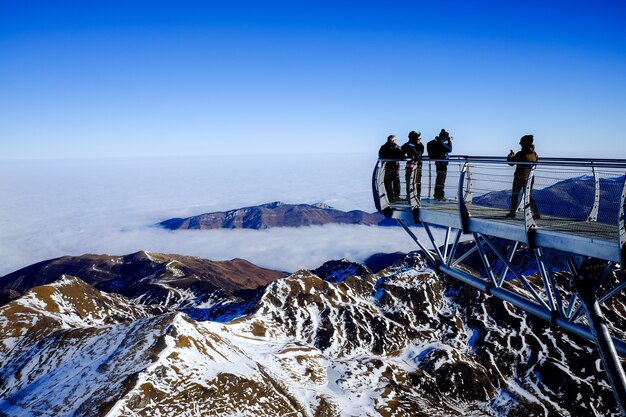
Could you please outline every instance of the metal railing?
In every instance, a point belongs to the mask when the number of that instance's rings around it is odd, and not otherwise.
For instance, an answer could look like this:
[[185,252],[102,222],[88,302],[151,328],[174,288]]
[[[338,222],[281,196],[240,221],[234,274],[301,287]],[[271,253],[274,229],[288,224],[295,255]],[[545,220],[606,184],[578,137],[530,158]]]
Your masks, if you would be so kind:
[[[437,196],[435,189],[438,165],[443,161],[425,158],[418,164],[412,164],[406,160],[379,160],[374,171],[373,184],[374,201],[378,210],[391,217],[393,211],[446,210],[457,210],[462,224],[466,225],[470,219],[484,219],[522,224],[527,232],[539,230],[566,233],[614,242],[622,249],[626,246],[625,208],[626,200],[626,160],[610,159],[544,158],[536,162],[509,162],[503,157],[467,156],[453,156],[446,160],[446,176],[444,185]],[[515,176],[517,167],[527,167],[527,174]],[[392,176],[400,188],[398,193],[390,183]]]
[[[437,160],[425,158],[418,162],[412,164],[410,160],[379,159],[374,170],[373,185],[376,207],[381,211],[393,205],[400,206],[409,205],[413,208],[420,207],[422,203],[435,199],[435,188],[437,177],[437,165],[445,166],[446,176],[443,188],[445,201],[456,201],[458,193],[458,182],[466,160],[461,157],[453,157],[447,160]],[[400,186],[399,193],[400,199],[395,199],[391,192],[385,184],[385,178],[389,183],[390,177],[396,177]]]

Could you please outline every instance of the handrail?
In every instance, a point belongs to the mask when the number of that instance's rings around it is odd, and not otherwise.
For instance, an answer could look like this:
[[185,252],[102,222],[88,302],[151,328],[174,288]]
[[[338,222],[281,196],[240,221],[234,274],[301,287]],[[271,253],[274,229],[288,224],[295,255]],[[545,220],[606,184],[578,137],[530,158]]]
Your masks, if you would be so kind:
[[[587,158],[553,157],[546,157],[540,156],[540,161],[545,161],[556,162],[560,161],[579,162],[601,162],[621,164],[626,164],[626,159],[612,158]],[[478,160],[493,160],[502,159],[506,160],[506,157],[498,156],[488,156],[466,155],[450,155],[450,158],[456,158]]]
[[[541,157],[537,162],[508,161],[506,157],[484,156],[452,155],[446,159],[430,158],[426,156],[422,157],[422,161],[436,161],[459,162],[467,161],[475,163],[487,163],[533,165],[542,165],[576,167],[589,167],[593,166],[601,168],[603,167],[610,168],[624,167],[626,170],[626,159],[597,159],[567,158]],[[394,159],[379,158],[379,162],[393,162],[410,161],[410,158]]]

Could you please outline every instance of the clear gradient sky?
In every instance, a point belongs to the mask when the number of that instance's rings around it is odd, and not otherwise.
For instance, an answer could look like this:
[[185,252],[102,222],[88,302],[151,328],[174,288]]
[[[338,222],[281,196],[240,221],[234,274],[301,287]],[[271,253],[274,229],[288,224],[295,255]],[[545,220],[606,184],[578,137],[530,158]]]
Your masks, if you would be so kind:
[[534,133],[540,155],[626,158],[626,7],[625,1],[412,1],[154,1],[54,1],[0,0],[0,159],[130,156],[341,152],[375,152],[388,134],[395,133],[403,140],[410,129],[421,130],[427,140],[444,127],[455,137],[455,154],[505,155],[524,133]]

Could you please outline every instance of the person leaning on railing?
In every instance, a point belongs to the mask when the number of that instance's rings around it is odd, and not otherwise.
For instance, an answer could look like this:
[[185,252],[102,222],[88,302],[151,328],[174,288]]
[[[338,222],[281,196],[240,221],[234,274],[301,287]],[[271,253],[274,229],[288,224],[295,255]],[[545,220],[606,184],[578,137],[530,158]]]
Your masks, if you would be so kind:
[[[390,204],[400,199],[399,162],[393,162],[389,161],[384,163],[384,185]],[[404,154],[401,149],[397,144],[395,135],[391,135],[387,137],[387,142],[380,147],[379,152],[379,159],[395,159],[400,160],[404,159]]]
[[408,200],[411,201],[411,185],[414,185],[414,192],[417,199],[420,200],[421,190],[422,164],[422,158],[424,151],[424,146],[421,142],[421,132],[411,131],[408,135],[408,141],[401,148],[405,157],[409,159],[405,168],[406,190],[406,195]]
[[[517,164],[514,174],[514,178],[512,187],[511,204],[511,211],[505,216],[508,218],[515,218],[518,202],[518,197],[520,192],[524,187],[531,170],[532,164]],[[534,162],[538,161],[538,156],[535,151],[535,147],[533,143],[534,139],[533,135],[524,135],[520,140],[521,150],[516,153],[511,150],[507,157],[507,161],[512,162]],[[530,198],[530,204],[533,214],[533,219],[540,219],[540,214],[536,203],[531,193]]]

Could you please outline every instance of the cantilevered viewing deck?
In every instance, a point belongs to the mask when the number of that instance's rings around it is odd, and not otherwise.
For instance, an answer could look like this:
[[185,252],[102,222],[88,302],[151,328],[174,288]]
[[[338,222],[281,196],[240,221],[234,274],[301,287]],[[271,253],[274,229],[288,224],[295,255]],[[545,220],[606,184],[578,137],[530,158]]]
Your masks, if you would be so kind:
[[[436,173],[433,161],[426,159],[422,162],[420,186],[414,182],[418,175],[406,176],[406,161],[395,162],[380,160],[376,166],[373,182],[374,197],[378,210],[390,217],[417,224],[424,223],[460,229],[465,233],[478,233],[528,244],[621,263],[622,251],[626,243],[624,224],[624,176],[626,172],[626,161],[612,160],[545,159],[533,164],[526,185],[520,194],[515,218],[506,217],[511,210],[511,188],[515,169],[504,158],[464,157],[453,157],[448,161],[445,188],[446,201],[438,201],[432,197]],[[385,162],[398,163],[401,192],[399,201],[390,201],[384,182],[386,166]],[[536,202],[540,213],[532,213],[530,195]],[[422,192],[417,196],[414,191],[420,188]]]

